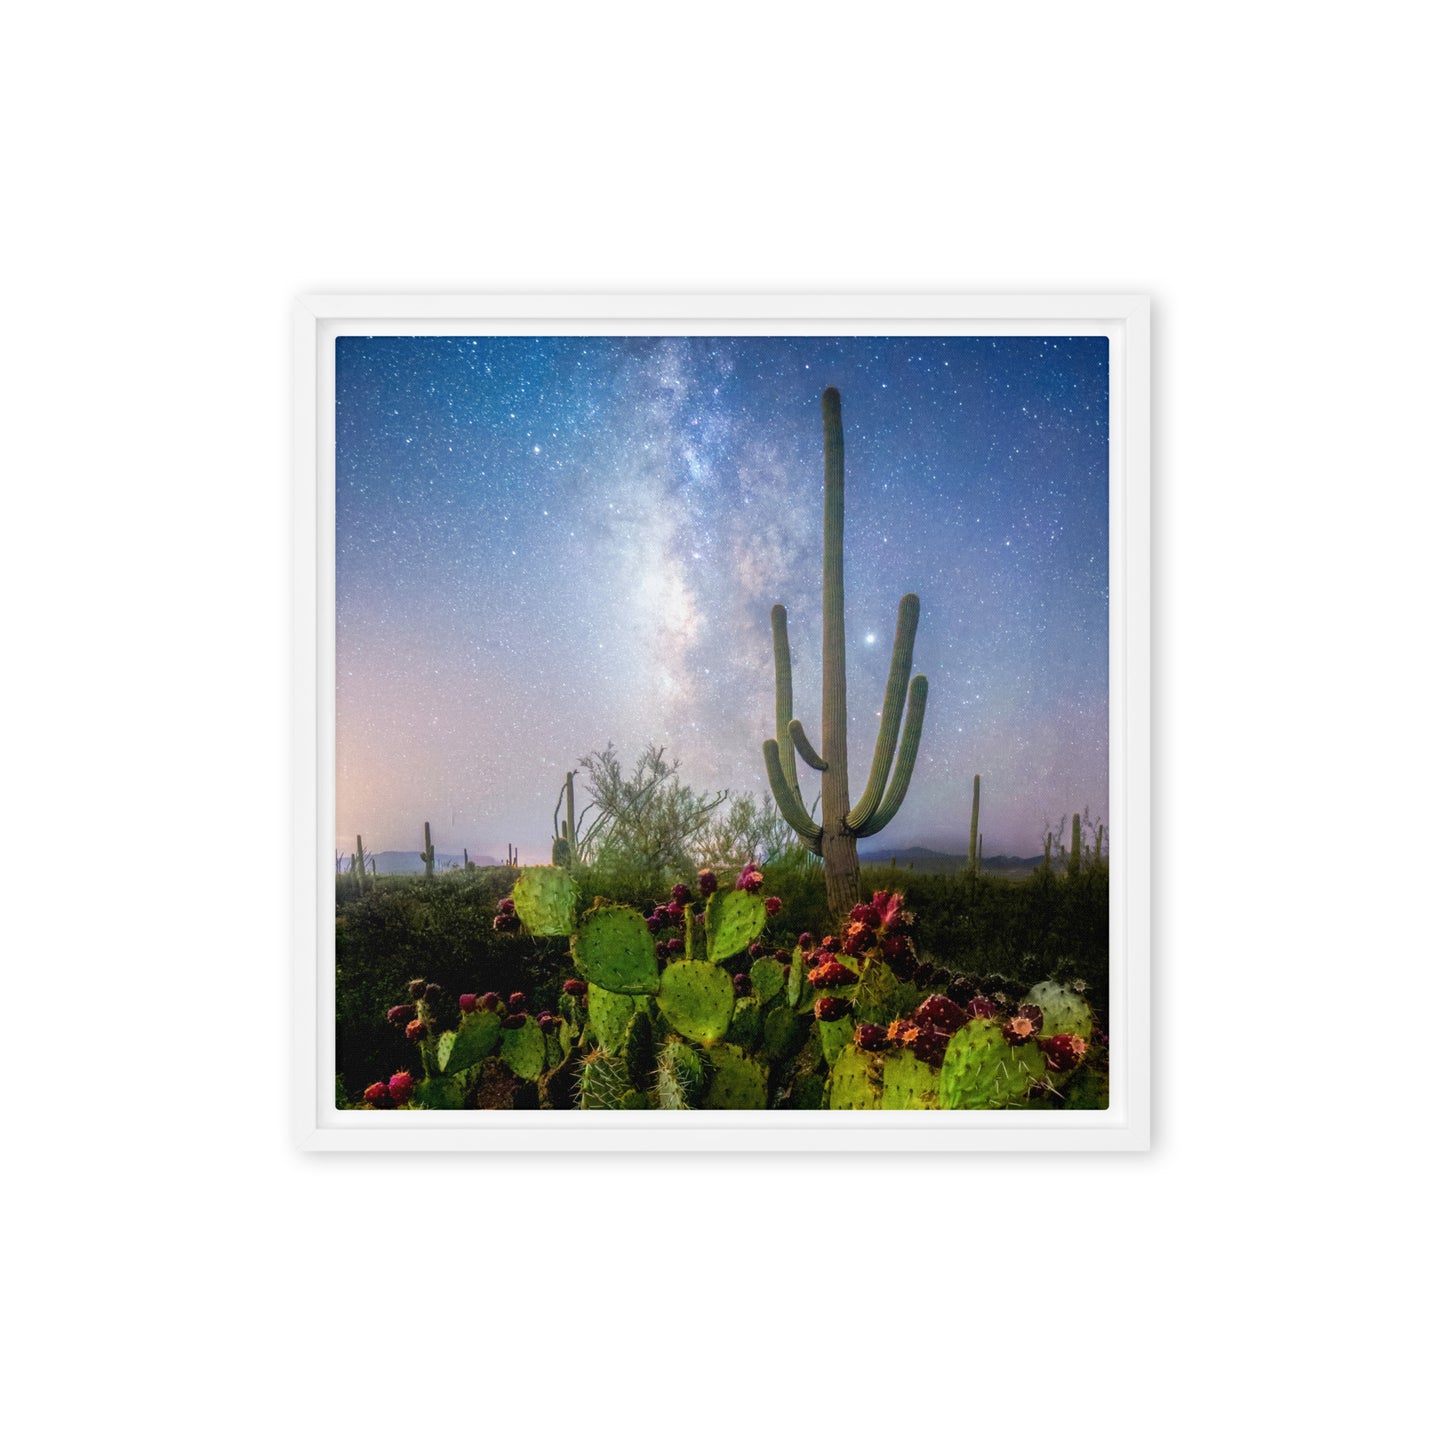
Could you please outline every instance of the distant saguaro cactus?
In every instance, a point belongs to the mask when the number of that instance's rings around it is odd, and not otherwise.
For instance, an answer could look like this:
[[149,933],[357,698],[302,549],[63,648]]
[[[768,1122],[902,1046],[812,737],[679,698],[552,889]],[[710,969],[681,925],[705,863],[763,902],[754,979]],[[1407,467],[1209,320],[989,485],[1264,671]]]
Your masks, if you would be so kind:
[[419,855],[425,866],[425,876],[431,879],[434,875],[434,861],[435,857],[430,830],[429,821],[424,823],[424,851]]
[[[560,792],[557,806],[554,810],[554,836],[552,850],[552,861],[555,866],[572,867],[579,861],[576,837],[574,772],[568,770]],[[566,817],[559,824],[558,817],[565,802]]]
[[1069,878],[1077,878],[1080,873],[1082,861],[1081,840],[1081,821],[1079,813],[1074,813],[1072,821],[1072,833],[1071,848],[1067,868]]
[[978,830],[980,795],[980,775],[974,774],[969,851],[969,872],[976,875],[979,869],[979,834]]
[[358,895],[365,891],[365,873],[368,856],[364,849],[361,835],[356,835],[356,848],[353,855],[351,871],[356,880]]
[[[849,808],[843,554],[844,508],[844,452],[840,394],[831,386],[822,395],[824,447],[823,646],[821,749],[814,749],[793,711],[791,661],[785,607],[776,604],[771,613],[775,669],[775,737],[764,742],[763,751],[770,786],[782,816],[811,850],[823,858],[828,907],[835,916],[846,912],[859,900],[859,869],[856,839],[878,833],[893,818],[904,800],[917,754],[927,697],[927,679],[920,674],[909,681],[919,609],[919,598],[910,592],[901,599],[882,716],[867,787],[857,806]],[[804,804],[796,772],[795,749],[809,766],[822,773],[822,821],[815,822]]]
[[513,844],[507,844],[507,867],[518,867],[518,854]]

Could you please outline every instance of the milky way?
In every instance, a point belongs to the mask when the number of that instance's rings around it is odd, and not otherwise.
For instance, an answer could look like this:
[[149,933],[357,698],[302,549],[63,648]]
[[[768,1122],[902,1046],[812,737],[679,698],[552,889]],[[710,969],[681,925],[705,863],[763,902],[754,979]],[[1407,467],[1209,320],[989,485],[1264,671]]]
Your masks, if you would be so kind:
[[1108,351],[1104,338],[340,337],[337,344],[337,840],[378,849],[418,847],[424,819],[440,852],[498,855],[512,842],[528,862],[549,857],[553,807],[564,771],[610,740],[627,759],[651,741],[665,746],[694,786],[767,793],[760,744],[774,733],[769,608],[789,607],[796,711],[816,738],[820,683],[823,387],[841,389],[846,448],[846,583],[850,772],[861,792],[875,738],[899,597],[914,590],[922,601],[914,664],[931,683],[922,747],[906,803],[868,848],[951,847],[966,839],[973,773],[982,774],[982,826],[987,853],[1038,854],[1045,818],[1108,806]]

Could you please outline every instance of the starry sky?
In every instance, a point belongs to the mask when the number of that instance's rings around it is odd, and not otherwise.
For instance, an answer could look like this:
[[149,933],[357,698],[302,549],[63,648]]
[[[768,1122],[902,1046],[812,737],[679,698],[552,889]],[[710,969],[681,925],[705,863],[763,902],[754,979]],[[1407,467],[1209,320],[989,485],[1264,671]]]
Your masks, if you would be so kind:
[[845,567],[850,775],[855,803],[870,765],[900,596],[914,590],[922,601],[913,667],[930,678],[927,714],[915,776],[900,814],[863,851],[966,847],[973,773],[982,774],[981,829],[987,854],[1039,854],[1045,821],[1086,807],[1108,818],[1108,340],[1098,337],[421,337],[339,337],[336,343],[337,848],[419,849],[424,819],[440,852],[500,856],[512,842],[524,861],[549,861],[553,810],[563,774],[579,757],[612,741],[629,761],[649,742],[665,745],[688,784],[768,794],[760,744],[774,733],[770,606],[789,608],[796,712],[816,740],[820,706],[823,459],[820,395],[828,384],[841,389],[846,455]]

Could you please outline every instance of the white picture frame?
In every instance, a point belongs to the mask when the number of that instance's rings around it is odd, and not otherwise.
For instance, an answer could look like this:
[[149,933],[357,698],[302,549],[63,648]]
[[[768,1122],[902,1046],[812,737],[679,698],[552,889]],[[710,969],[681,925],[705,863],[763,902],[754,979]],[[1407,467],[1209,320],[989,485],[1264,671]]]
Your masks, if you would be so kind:
[[[302,296],[294,309],[293,794],[294,1141],[309,1151],[741,1150],[746,1151],[1138,1151],[1150,1147],[1150,315],[1142,295],[563,295],[350,295]],[[1110,626],[1110,1105],[1100,1111],[738,1112],[458,1112],[345,1110],[334,1107],[334,1034],[334,339],[341,334],[589,334],[1105,335],[1110,341]]]

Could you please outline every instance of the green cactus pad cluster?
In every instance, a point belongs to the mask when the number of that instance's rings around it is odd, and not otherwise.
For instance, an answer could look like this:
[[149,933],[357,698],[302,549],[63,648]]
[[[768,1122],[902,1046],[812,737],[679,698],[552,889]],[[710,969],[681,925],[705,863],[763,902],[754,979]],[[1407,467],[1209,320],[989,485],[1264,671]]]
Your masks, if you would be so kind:
[[829,1105],[834,1109],[902,1110],[907,1109],[938,1109],[941,1073],[904,1048],[886,1054],[868,1053],[851,1043],[840,1051],[830,1072]]
[[1076,1035],[1087,1042],[1091,1037],[1093,1026],[1091,1010],[1081,994],[1069,986],[1050,981],[1035,985],[1024,998],[1023,1003],[1038,1006],[1043,1012],[1042,1038],[1063,1033]]
[[536,1019],[529,1016],[521,1027],[514,1029],[503,1029],[498,1047],[499,1056],[518,1077],[530,1080],[538,1079],[546,1068],[546,1037]]
[[940,1072],[905,1049],[886,1054],[882,1072],[882,1094],[880,1107],[886,1110],[909,1109],[938,1109],[940,1093]]
[[657,992],[659,984],[654,942],[641,913],[624,905],[600,903],[584,914],[570,948],[579,975],[590,983],[619,994],[648,994]]
[[881,958],[871,957],[864,962],[853,995],[854,1011],[858,1021],[886,1024],[907,1011],[897,1005],[901,985],[895,974]]
[[644,1091],[649,1087],[656,1067],[656,1041],[650,1015],[645,1011],[636,1011],[629,1023],[623,1049],[623,1058],[626,1065],[630,1083],[635,1090]]
[[731,1044],[722,1044],[708,1050],[707,1060],[710,1076],[706,1090],[700,1102],[702,1109],[765,1109],[767,1101],[766,1083],[761,1068],[740,1048]]
[[463,1016],[457,1030],[443,1033],[437,1044],[436,1055],[437,1066],[443,1074],[456,1074],[476,1063],[493,1051],[503,1030],[498,1014],[489,1010],[478,1010]]
[[842,1049],[850,1044],[856,1026],[852,1018],[846,1018],[830,1021],[819,1021],[817,1025],[818,1034],[823,1056],[830,1066],[834,1063]]
[[568,936],[572,931],[578,896],[576,886],[570,874],[564,868],[538,865],[522,868],[510,894],[517,913],[530,933],[540,936]]
[[877,1109],[881,1096],[881,1080],[882,1062],[877,1056],[866,1052],[849,1043],[835,1054],[829,1076],[829,1108],[839,1110]]
[[785,1000],[790,1007],[798,1007],[805,982],[806,971],[802,948],[795,946],[785,989]]
[[779,1005],[767,1013],[764,1019],[762,1036],[763,1052],[769,1059],[778,1060],[788,1057],[798,1046],[804,1034],[803,1024],[787,1006]]
[[784,978],[783,967],[775,958],[766,955],[754,961],[750,969],[750,973],[754,994],[760,1004],[765,1005],[772,1001],[784,988]]
[[620,1054],[624,1045],[628,1026],[643,1001],[640,997],[615,993],[594,984],[588,984],[588,1015],[593,1033],[599,1046],[609,1054]]
[[995,1109],[1021,1106],[1033,1085],[1046,1077],[1046,1059],[1035,1042],[1015,1047],[1006,1042],[996,1020],[969,1020],[953,1037],[943,1059],[939,1099],[943,1107],[953,1109]]
[[761,1036],[763,1024],[762,1012],[757,997],[747,996],[736,1000],[731,1024],[727,1036],[728,1041],[748,1050],[753,1048]]
[[708,900],[705,912],[705,922],[708,959],[716,964],[744,951],[764,930],[767,915],[763,898],[740,889],[725,893],[714,893]]
[[734,987],[731,978],[721,967],[703,960],[676,960],[663,970],[657,994],[658,1007],[669,1024],[687,1040],[711,1045],[724,1038],[732,1019],[734,1006]]

